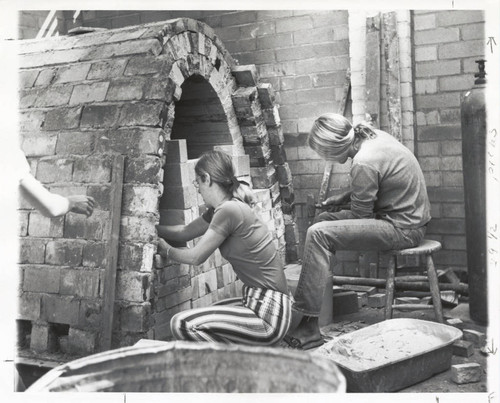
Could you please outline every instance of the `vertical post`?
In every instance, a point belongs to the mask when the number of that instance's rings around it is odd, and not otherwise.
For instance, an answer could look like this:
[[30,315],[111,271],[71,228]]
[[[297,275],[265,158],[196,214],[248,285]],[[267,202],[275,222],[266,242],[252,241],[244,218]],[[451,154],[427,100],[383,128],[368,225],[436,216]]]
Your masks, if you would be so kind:
[[116,277],[118,257],[122,196],[124,169],[124,156],[119,155],[114,158],[112,169],[112,177],[110,190],[111,200],[111,209],[110,213],[111,219],[111,224],[109,228],[108,239],[107,264],[104,281],[102,320],[102,329],[100,341],[100,350],[105,351],[111,349],[111,341],[112,335],[114,303],[115,299]]
[[428,276],[430,289],[436,318],[440,323],[444,323],[441,299],[439,287],[437,274],[435,268],[431,254],[426,255],[427,275]]
[[395,12],[383,13],[382,41],[384,52],[384,57],[386,77],[386,91],[388,119],[388,132],[398,140],[402,142],[402,131],[401,127],[402,121],[401,109],[399,51],[399,38],[397,34],[397,21]]
[[373,126],[379,128],[380,126],[380,40],[380,15],[367,18],[366,25],[366,61],[365,110],[369,117]]
[[391,255],[390,257],[387,275],[386,286],[386,294],[385,315],[385,319],[392,319],[392,307],[394,294],[395,284],[396,260],[396,256]]

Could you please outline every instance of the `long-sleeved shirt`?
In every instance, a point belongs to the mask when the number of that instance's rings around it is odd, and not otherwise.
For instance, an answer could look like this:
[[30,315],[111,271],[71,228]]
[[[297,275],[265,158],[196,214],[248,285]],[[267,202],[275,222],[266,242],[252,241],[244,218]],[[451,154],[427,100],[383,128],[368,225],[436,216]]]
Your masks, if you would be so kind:
[[354,157],[350,173],[351,177],[351,210],[342,212],[342,218],[380,218],[391,222],[397,228],[418,228],[430,221],[430,206],[423,174],[418,162],[411,151],[390,135],[377,129],[377,137],[364,140],[359,150]]

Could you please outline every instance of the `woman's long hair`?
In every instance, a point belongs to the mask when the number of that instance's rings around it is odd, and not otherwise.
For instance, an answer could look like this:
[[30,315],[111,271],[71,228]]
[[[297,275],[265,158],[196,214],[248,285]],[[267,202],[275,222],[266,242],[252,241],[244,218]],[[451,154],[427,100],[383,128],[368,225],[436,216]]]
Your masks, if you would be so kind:
[[206,174],[209,174],[212,181],[218,184],[222,189],[226,190],[229,195],[247,204],[251,207],[255,206],[256,202],[254,194],[250,186],[247,182],[236,179],[231,156],[221,151],[209,151],[202,154],[195,166],[195,173],[205,181]]
[[358,124],[354,127],[344,116],[332,113],[326,113],[316,119],[309,134],[308,141],[308,145],[322,158],[326,160],[342,160],[347,154],[351,145],[353,144],[356,138],[369,139],[376,137],[376,133],[368,123],[364,122]]

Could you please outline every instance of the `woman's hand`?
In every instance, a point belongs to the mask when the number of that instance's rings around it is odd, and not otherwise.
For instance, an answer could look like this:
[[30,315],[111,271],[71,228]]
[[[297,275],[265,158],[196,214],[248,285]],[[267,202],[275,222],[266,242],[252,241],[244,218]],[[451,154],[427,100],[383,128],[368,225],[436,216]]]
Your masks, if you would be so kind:
[[94,208],[95,201],[93,197],[82,195],[75,195],[71,196],[66,196],[69,201],[69,211],[80,214],[84,214],[88,217],[92,215]]
[[168,253],[172,246],[167,243],[164,239],[160,238],[159,237],[158,249],[158,253],[163,257],[168,258]]

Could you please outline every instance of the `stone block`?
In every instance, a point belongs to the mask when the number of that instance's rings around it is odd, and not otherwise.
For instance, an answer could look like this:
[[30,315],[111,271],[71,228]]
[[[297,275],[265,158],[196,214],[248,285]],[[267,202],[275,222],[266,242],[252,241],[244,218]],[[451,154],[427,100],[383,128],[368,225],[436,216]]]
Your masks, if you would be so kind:
[[107,264],[107,244],[103,242],[87,242],[83,248],[83,260],[82,265],[86,267],[97,268],[104,268]]
[[81,355],[87,355],[91,354],[95,352],[97,336],[95,332],[91,331],[76,329],[71,327],[69,330],[68,339],[68,348],[71,353]]
[[176,186],[182,186],[186,184],[191,184],[191,182],[194,178],[193,171],[192,173],[189,164],[171,164],[167,163],[164,167],[164,183],[165,187]]
[[375,293],[377,294],[369,295],[368,298],[368,306],[374,308],[378,308],[385,307],[386,298],[386,294],[382,293]]
[[366,292],[357,292],[358,300],[358,304],[359,308],[361,308],[366,305],[368,304],[368,293]]
[[19,88],[29,88],[33,86],[37,77],[39,73],[39,70],[35,69],[33,70],[24,70],[19,72]]
[[49,241],[47,244],[45,254],[45,260],[47,264],[61,265],[74,266],[80,266],[82,259],[82,254],[83,244],[79,242],[63,240],[57,240],[53,241]]
[[457,340],[453,345],[453,354],[459,356],[465,357],[469,357],[473,355],[474,353],[474,347],[472,343],[468,341],[462,340]]
[[72,105],[78,105],[83,103],[100,102],[104,101],[106,97],[110,83],[108,82],[94,82],[96,83],[76,85],[74,88],[69,104]]
[[120,112],[119,105],[103,105],[92,104],[84,106],[81,116],[81,128],[108,128],[114,126],[117,121]]
[[165,187],[162,197],[160,201],[160,209],[185,209],[197,206],[197,192],[193,185],[188,185],[186,186],[171,186]]
[[29,236],[36,237],[46,237],[55,238],[62,237],[63,233],[63,229],[64,217],[50,218],[44,216],[36,212],[32,212],[29,217]]
[[74,164],[73,180],[76,182],[89,183],[89,182],[96,183],[106,183],[111,181],[111,169],[112,163],[109,157],[102,156],[98,158],[81,158],[76,160]]
[[332,299],[333,297],[333,317],[357,312],[358,312],[359,308],[358,301],[358,296],[356,292],[352,291],[344,291],[346,292],[341,292],[333,294]]
[[51,68],[46,68],[48,69],[39,70],[36,80],[34,84],[36,86],[46,86],[50,84],[53,80],[56,74],[57,69]]
[[72,174],[73,168],[73,161],[69,159],[60,158],[58,159],[44,159],[40,160],[37,167],[37,171],[36,178],[43,183],[62,182],[70,182]]
[[71,296],[66,296],[42,295],[41,312],[41,319],[53,323],[66,324],[71,326],[78,324],[79,316],[80,300],[76,299]]
[[483,370],[480,364],[476,363],[467,363],[463,364],[457,364],[451,366],[451,378],[453,382],[460,385],[462,384],[479,382],[483,374]]
[[31,110],[29,111],[21,111],[19,114],[19,130],[22,132],[37,131],[42,129],[42,125],[46,131],[51,129],[46,127],[45,121],[46,117],[46,112],[39,110]]
[[[121,76],[126,66],[127,66],[127,72],[130,67],[131,71],[135,62],[139,59],[141,60],[144,66],[151,66],[151,59],[143,56],[137,57],[131,59],[129,64],[127,65],[128,59],[110,59],[103,61],[99,61],[92,64],[87,78],[90,80],[101,79],[106,79],[114,77]],[[142,74],[147,74],[146,69],[141,69]],[[137,72],[133,71],[134,76]]]
[[259,98],[261,104],[264,109],[273,108],[275,100],[275,95],[271,84],[269,83],[259,83],[257,87]]
[[128,157],[125,161],[124,180],[125,183],[135,182],[156,184],[160,182],[163,174],[161,169],[162,163],[160,157],[146,155],[138,158],[132,158]]
[[67,214],[65,222],[64,233],[64,238],[81,238],[89,240],[103,240],[108,236],[109,228],[111,224],[110,215],[108,211],[95,210],[91,217],[87,217],[81,214],[71,213]]
[[102,302],[99,300],[94,301],[88,300],[81,300],[80,305],[78,326],[85,329],[102,331],[102,308],[103,310]]
[[262,111],[266,125],[266,126],[271,127],[279,126],[281,122],[280,119],[279,111],[277,106],[272,107],[274,108],[267,109],[263,109]]
[[61,279],[60,284],[60,295],[70,295],[75,297],[92,298],[99,298],[100,278],[100,272],[97,270],[79,270],[65,269],[60,271],[60,275]]
[[243,66],[233,66],[231,72],[235,79],[238,85],[242,87],[255,87],[258,82],[258,74],[257,69],[255,65],[245,65]]
[[125,307],[120,310],[120,322],[122,331],[135,332],[142,332],[147,331],[151,313],[151,306],[148,302],[140,305],[130,305]]
[[132,271],[150,272],[153,267],[153,259],[156,251],[156,247],[154,244],[146,243],[121,243],[119,249],[118,266],[123,270]]
[[49,348],[49,327],[46,325],[34,324],[32,328],[31,334],[30,345],[30,349],[40,352],[47,351]]
[[132,271],[130,272],[118,272],[117,277],[116,299],[125,301],[140,302],[146,301],[149,299],[150,287],[150,274]]
[[60,268],[56,268],[44,266],[33,266],[24,268],[23,290],[25,291],[51,293],[58,293],[60,290],[60,276],[61,270]]
[[80,106],[69,108],[62,108],[52,109],[47,112],[43,128],[48,131],[55,130],[74,129],[78,127],[80,123],[80,117],[82,114],[82,107]]
[[158,213],[159,198],[160,194],[157,186],[146,186],[130,185],[126,184],[123,189],[122,204],[122,211],[124,214],[137,215],[143,215],[149,213]]
[[469,329],[463,329],[463,338],[464,340],[472,342],[475,347],[477,347],[481,348],[485,345],[486,341],[486,335],[483,333],[475,330]]
[[40,294],[36,293],[23,292],[19,298],[19,301],[17,315],[17,319],[25,320],[36,321],[40,318],[41,308],[41,298]]
[[130,78],[115,80],[111,81],[106,97],[106,101],[133,101],[140,100],[143,96],[147,81],[144,79],[133,78],[129,77]]
[[101,152],[115,152],[121,154],[125,154],[129,157],[139,155],[143,158],[145,154],[159,154],[160,145],[162,136],[164,133],[161,128],[122,128],[117,130],[113,130],[101,136],[96,137],[96,151]]
[[44,263],[45,259],[45,248],[46,250],[45,240],[30,239],[26,238],[19,239],[19,256],[18,263],[39,264]]
[[278,179],[280,185],[286,185],[292,183],[292,173],[288,164],[286,162],[282,165],[280,165],[276,166],[276,170]]
[[41,132],[35,131],[36,132],[23,133],[21,141],[21,147],[27,157],[36,156],[48,156],[56,154],[56,144],[58,141],[58,137],[56,133]]
[[57,137],[57,145],[54,151],[59,155],[71,154],[82,155],[86,155],[91,154],[94,148],[95,142],[94,137],[94,133],[88,132],[60,132]]
[[62,67],[57,70],[56,76],[53,82],[58,84],[63,83],[77,82],[85,80],[89,71],[91,67],[91,63],[84,63],[80,64],[75,64],[68,66]]

